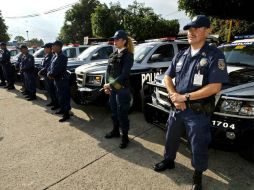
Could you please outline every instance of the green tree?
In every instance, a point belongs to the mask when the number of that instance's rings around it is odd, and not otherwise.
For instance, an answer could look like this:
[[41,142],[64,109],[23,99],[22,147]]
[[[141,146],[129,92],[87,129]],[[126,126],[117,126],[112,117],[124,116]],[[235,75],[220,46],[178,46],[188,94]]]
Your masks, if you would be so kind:
[[121,8],[120,4],[118,3],[114,4],[110,4],[110,9],[106,4],[98,5],[96,8],[94,13],[92,13],[92,25],[93,35],[97,37],[109,37],[113,35],[116,30],[123,28],[123,22],[125,10]]
[[25,42],[25,38],[22,36],[17,36],[13,39],[19,43],[24,43]]
[[178,0],[178,7],[180,10],[184,10],[185,12],[191,16],[199,14],[205,14],[205,15],[214,17],[222,19],[236,19],[253,21],[254,19],[251,13],[252,13],[253,9],[250,5],[250,1],[236,0],[224,0],[226,1],[218,0]]
[[26,44],[31,47],[32,46],[37,46],[38,47],[44,45],[44,43],[42,39],[32,38],[34,39],[28,40],[30,41]]
[[[253,34],[254,28],[254,23],[252,22],[240,20],[232,20],[231,41],[232,39],[233,41],[233,37],[239,35],[246,35]],[[219,34],[220,38],[220,41],[226,41],[229,31],[229,22],[231,21],[227,20],[219,19],[213,18],[212,20],[211,18],[212,28],[212,33],[217,34]]]
[[7,35],[7,30],[8,28],[5,23],[5,21],[2,17],[1,10],[0,12],[0,41],[2,41],[6,42],[10,40],[10,38],[8,34]]
[[134,1],[133,4],[129,5],[126,11],[125,17],[124,20],[124,28],[130,33],[132,37],[138,41],[142,41],[146,39],[163,37],[168,36],[174,36],[178,34],[179,30],[179,22],[176,20],[167,20],[163,19],[160,15],[155,14],[152,8],[148,7],[144,7],[146,6],[142,3],[139,3],[136,1]]
[[72,6],[72,8],[66,12],[64,24],[60,31],[59,37],[57,38],[62,39],[64,43],[83,43],[85,35],[86,36],[92,36],[91,15],[94,11],[98,4],[99,6],[100,4],[101,3],[97,0],[80,0],[80,2]]

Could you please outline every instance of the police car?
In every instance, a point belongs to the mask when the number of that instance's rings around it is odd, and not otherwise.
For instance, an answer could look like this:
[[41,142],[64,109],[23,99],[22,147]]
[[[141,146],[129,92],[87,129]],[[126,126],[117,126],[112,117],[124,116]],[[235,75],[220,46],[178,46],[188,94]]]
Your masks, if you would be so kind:
[[[143,96],[142,91],[143,84],[147,81],[154,81],[155,77],[159,74],[165,71],[168,66],[171,62],[174,56],[180,49],[184,48],[189,45],[186,41],[174,40],[167,38],[158,39],[150,40],[145,43],[140,44],[135,46],[134,57],[134,64],[131,70],[130,82],[131,98],[131,108],[141,109],[142,107],[141,101]],[[101,89],[105,83],[105,76],[107,65],[107,61],[97,63],[80,66],[75,70],[77,77],[78,92],[80,99],[81,103],[95,102],[102,101],[104,104],[106,97],[104,93]]]
[[[213,147],[225,150],[237,150],[245,158],[254,162],[254,39],[245,39],[241,40],[237,40],[229,44],[225,44],[218,47],[224,53],[226,60],[230,79],[230,83],[223,86],[223,90],[218,94],[216,96],[216,107],[212,117],[212,145]],[[144,115],[147,121],[155,124],[161,127],[165,127],[165,123],[171,108],[171,105],[168,99],[168,94],[163,81],[164,75],[159,75],[154,83],[149,83],[145,89],[146,104],[144,111]]]

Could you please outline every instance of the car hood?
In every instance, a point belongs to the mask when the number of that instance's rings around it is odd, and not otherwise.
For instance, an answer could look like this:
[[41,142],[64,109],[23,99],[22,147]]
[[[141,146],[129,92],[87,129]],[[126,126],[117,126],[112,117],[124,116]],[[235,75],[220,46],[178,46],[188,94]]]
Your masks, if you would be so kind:
[[227,96],[236,97],[254,97],[254,82],[250,82],[252,83],[248,83],[246,84],[240,85],[230,88],[223,90],[222,90],[220,94]]
[[[75,71],[77,74],[80,73],[105,73],[107,68],[108,62],[109,61],[104,61],[100,62],[96,62],[88,64],[83,65],[77,68]],[[139,73],[143,71],[149,71],[147,70],[155,68],[146,64],[138,64],[134,62],[132,69],[131,67],[132,73],[139,72]]]
[[249,67],[251,68],[246,68],[234,71],[229,74],[230,82],[232,86],[234,86],[248,83],[253,82],[254,82],[254,67]]
[[75,73],[79,74],[80,73],[85,73],[95,70],[106,70],[107,65],[108,61],[101,61],[99,62],[95,62],[89,63],[82,65],[75,69]]

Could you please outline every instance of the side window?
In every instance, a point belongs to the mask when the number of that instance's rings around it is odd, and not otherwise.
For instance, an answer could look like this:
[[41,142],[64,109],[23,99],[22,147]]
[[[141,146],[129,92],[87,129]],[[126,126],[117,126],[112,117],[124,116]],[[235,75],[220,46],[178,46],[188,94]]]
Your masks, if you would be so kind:
[[40,53],[36,55],[36,58],[43,58],[45,54],[44,50],[40,52]]
[[95,60],[104,59],[108,59],[110,54],[113,53],[113,47],[111,46],[107,46],[109,47],[103,47],[97,51],[98,52],[94,54],[92,59]]
[[178,51],[186,49],[189,47],[189,44],[178,44],[177,43]]
[[173,45],[171,44],[165,44],[167,45],[163,45],[157,48],[157,49],[152,55],[148,61],[149,63],[160,62],[165,62],[170,61],[172,60],[174,56],[174,52]]
[[71,49],[67,49],[62,52],[69,58],[75,58],[76,56],[76,48],[69,48]]
[[79,47],[79,54],[81,54],[84,50],[88,48],[89,47]]

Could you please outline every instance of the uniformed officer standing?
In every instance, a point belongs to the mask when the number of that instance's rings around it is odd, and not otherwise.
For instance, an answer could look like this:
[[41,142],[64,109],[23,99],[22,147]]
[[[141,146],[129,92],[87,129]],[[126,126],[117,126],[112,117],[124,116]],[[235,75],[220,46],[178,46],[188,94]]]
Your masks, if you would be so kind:
[[63,44],[62,42],[57,40],[53,44],[53,51],[55,55],[52,60],[49,71],[47,75],[49,79],[54,79],[54,83],[56,87],[57,91],[58,98],[60,106],[60,110],[55,114],[63,114],[63,118],[59,120],[59,122],[63,122],[69,119],[70,117],[69,111],[71,110],[70,101],[70,95],[69,78],[69,74],[67,71],[67,66],[68,58],[63,54],[62,49]]
[[10,61],[10,53],[6,47],[6,43],[2,42],[0,45],[1,47],[2,53],[3,51],[0,65],[2,66],[2,69],[4,77],[7,81],[7,86],[4,87],[8,89],[8,90],[12,90],[15,89],[14,84],[14,79],[15,81],[14,75],[14,71]]
[[129,77],[131,69],[133,65],[133,44],[131,38],[129,38],[126,32],[122,30],[118,30],[113,37],[114,41],[117,51],[110,55],[107,70],[107,82],[104,86],[105,93],[110,95],[109,99],[112,115],[113,126],[113,130],[107,134],[106,134],[105,138],[120,137],[119,127],[121,128],[122,134],[122,141],[119,148],[126,148],[129,142],[128,135],[129,127],[129,123],[128,114],[130,107],[130,100]]
[[[223,53],[214,46],[209,46],[206,41],[210,31],[210,21],[205,15],[198,15],[188,24],[184,28],[184,30],[188,30],[188,40],[190,47],[186,50],[178,53],[174,58],[172,63],[166,72],[164,80],[168,93],[169,97],[175,108],[169,115],[167,123],[166,146],[165,144],[164,160],[154,166],[154,171],[163,171],[167,169],[173,169],[175,166],[174,162],[182,134],[185,129],[192,149],[192,165],[195,170],[193,177],[193,190],[198,190],[202,189],[202,172],[206,170],[208,166],[208,146],[211,140],[210,127],[210,116],[213,111],[214,105],[214,95],[220,91],[222,83],[228,83],[228,77],[227,70]],[[175,78],[175,84],[174,86],[172,79]]]
[[50,71],[50,68],[51,62],[53,59],[52,47],[52,43],[48,43],[43,46],[45,54],[45,56],[43,60],[42,61],[42,68],[38,73],[39,77],[44,78],[45,86],[46,90],[47,90],[51,100],[51,102],[45,106],[53,106],[57,108],[59,108],[58,103],[57,97],[56,90],[53,79],[49,79],[47,76],[48,71]]
[[[0,86],[6,86],[6,80],[4,76],[3,70],[2,57],[4,52],[1,48],[0,51],[0,79],[1,81]],[[1,43],[2,45],[2,42]]]
[[23,94],[25,94],[28,101],[36,100],[36,81],[35,64],[33,55],[29,54],[28,49],[26,45],[21,45],[20,49],[22,54],[20,62],[20,72],[23,73],[25,89],[26,89],[26,93]]

